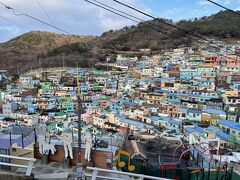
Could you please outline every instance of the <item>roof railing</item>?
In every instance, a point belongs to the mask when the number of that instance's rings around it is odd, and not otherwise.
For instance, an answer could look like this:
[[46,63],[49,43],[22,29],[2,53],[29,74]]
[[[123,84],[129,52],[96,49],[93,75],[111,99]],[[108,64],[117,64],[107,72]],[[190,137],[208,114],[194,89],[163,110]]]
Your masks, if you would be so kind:
[[[116,177],[100,175],[97,174],[100,173],[105,173],[111,175],[113,174],[118,175],[124,175],[129,177],[127,179],[131,179],[136,178],[139,180],[147,179],[156,180],[167,180],[169,179],[157,177],[144,175],[140,174],[136,174],[132,173],[124,172],[113,170],[106,169],[102,169],[94,167],[87,167],[87,171],[88,170],[92,171],[92,173],[85,173],[85,176],[90,177],[91,177],[91,180],[101,179],[118,180],[124,180],[116,176]],[[123,179],[126,180],[126,178],[126,177]]]
[[13,156],[8,155],[0,154],[0,157],[3,158],[14,159],[18,160],[27,161],[28,163],[28,165],[24,165],[11,163],[4,162],[0,162],[0,165],[14,167],[25,168],[27,169],[25,174],[26,176],[30,176],[32,172],[33,166],[33,165],[36,160],[35,158],[28,158]]

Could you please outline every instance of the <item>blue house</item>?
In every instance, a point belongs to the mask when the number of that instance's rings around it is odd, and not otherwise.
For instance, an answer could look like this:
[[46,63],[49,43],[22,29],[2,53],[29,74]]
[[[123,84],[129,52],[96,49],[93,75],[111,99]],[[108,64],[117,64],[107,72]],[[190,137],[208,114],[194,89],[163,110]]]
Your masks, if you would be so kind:
[[235,136],[239,141],[240,139],[240,123],[232,121],[226,120],[221,120],[219,123],[220,128],[224,131],[222,132],[224,132],[230,135]]
[[201,121],[202,113],[202,111],[193,109],[187,109],[187,113],[186,118],[187,119],[191,121]]
[[35,113],[38,108],[38,105],[36,104],[28,104],[28,112],[31,113]]
[[121,108],[121,106],[119,100],[118,102],[110,102],[110,110],[115,112],[119,112]]

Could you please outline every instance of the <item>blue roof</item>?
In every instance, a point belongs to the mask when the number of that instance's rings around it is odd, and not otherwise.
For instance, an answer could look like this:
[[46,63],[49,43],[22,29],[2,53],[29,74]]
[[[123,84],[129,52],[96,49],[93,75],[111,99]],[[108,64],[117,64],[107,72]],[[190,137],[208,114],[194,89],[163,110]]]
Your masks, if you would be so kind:
[[191,127],[185,128],[186,131],[190,133],[195,132],[204,133],[204,129],[200,127],[196,124],[194,124],[194,127]]
[[197,94],[189,94],[175,93],[171,93],[168,95],[173,96],[185,96],[198,97],[201,95]]
[[158,120],[162,121],[169,122],[170,118],[171,117],[160,116],[160,119]]
[[154,92],[161,93],[168,93],[169,91],[168,90],[156,89],[155,88]]
[[185,131],[189,133],[197,132],[195,131],[197,130],[193,127],[189,127],[185,128]]
[[203,112],[199,111],[201,110],[191,109],[186,110],[188,111],[188,113],[201,114]]
[[213,114],[226,115],[226,113],[224,111],[215,109],[205,109],[202,111],[208,113]]
[[180,112],[183,113],[187,113],[188,109],[186,108],[180,108]]
[[173,104],[181,104],[181,101],[178,99],[170,99],[167,101]]
[[122,103],[130,106],[132,106],[136,105],[136,103],[128,101],[125,101]]
[[169,123],[179,125],[183,124],[182,123],[182,121],[177,120],[170,118]]
[[219,137],[221,139],[225,140],[229,140],[228,139],[230,135],[227,134],[221,131],[219,131],[216,133],[217,137]]
[[222,131],[222,130],[214,126],[210,126],[206,129],[208,129],[212,131],[217,132]]
[[240,131],[240,123],[235,122],[227,120],[222,120],[218,123],[221,125],[223,125],[236,130]]
[[162,118],[159,116],[152,116],[149,118],[153,121],[158,121]]
[[154,127],[154,126],[143,123],[139,121],[136,121],[125,118],[119,120],[121,120],[121,121],[127,124],[129,124],[134,126],[140,129],[144,128],[153,129]]

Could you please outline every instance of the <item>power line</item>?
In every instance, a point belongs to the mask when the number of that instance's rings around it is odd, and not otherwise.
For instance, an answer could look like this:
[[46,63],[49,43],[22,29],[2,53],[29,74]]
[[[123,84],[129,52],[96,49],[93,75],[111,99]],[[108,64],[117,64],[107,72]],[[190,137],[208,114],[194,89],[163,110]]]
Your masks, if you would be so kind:
[[[130,14],[117,9],[109,6],[96,0],[93,0],[93,1],[98,3],[99,4],[108,8],[111,8],[109,9],[105,9],[104,7],[104,9],[109,11],[110,10],[114,10],[125,15],[135,19],[137,20],[138,20],[137,23],[144,22],[144,20],[135,16],[134,16]],[[158,30],[160,29],[167,30],[168,30],[168,29],[161,27],[151,22],[146,22],[150,25],[146,25],[150,28],[157,31],[170,37],[176,39],[178,39],[184,43],[186,43],[186,41],[184,41],[178,37],[171,35],[167,33],[160,31],[162,30]],[[86,1],[92,4],[96,5],[95,3],[91,3],[90,1]],[[117,14],[115,12],[111,11],[110,12]],[[99,6],[97,7],[101,7],[101,8],[103,7]],[[133,21],[136,22],[135,20]],[[155,29],[158,28],[159,28],[159,29]],[[118,13],[117,15],[119,15]]]
[[[92,0],[98,3],[100,3],[100,4],[112,9],[112,10],[108,9],[96,4],[96,3],[91,2],[88,0],[84,0],[86,1],[97,6],[109,11],[114,13],[118,15],[119,15],[119,13],[115,13],[113,10],[115,10],[121,13],[125,13],[124,14],[132,17],[136,19],[138,19],[142,21],[143,21],[143,20],[139,18],[124,12],[117,9],[111,7],[105,4],[98,2],[100,1],[94,0]],[[213,48],[215,48],[219,50],[219,48],[215,47]],[[177,37],[173,37],[178,39],[180,38]],[[151,28],[156,30],[155,28],[149,27]],[[120,16],[125,17],[125,16],[120,15]],[[162,32],[161,33],[165,34],[166,33]],[[208,42],[209,42],[209,40],[205,40]],[[135,19],[134,22],[136,22]],[[156,31],[158,31],[159,33],[159,30]],[[128,17],[127,19],[129,19]],[[220,55],[219,53],[218,55]]]
[[[16,25],[21,27],[25,29],[26,31],[27,29],[25,26],[25,25],[20,24],[12,20],[0,15],[0,18],[4,19],[4,20],[9,22],[13,24],[17,24]],[[30,27],[30,26],[29,25],[29,27]]]
[[48,23],[32,16],[28,14],[20,12],[13,8],[1,2],[0,3],[0,4],[4,6],[6,9],[11,10],[12,10],[13,14],[17,16],[25,16],[41,23],[51,27],[55,29],[60,31],[69,35],[74,35],[60,28],[58,28],[58,27]]
[[[92,2],[88,0],[84,0],[87,2],[97,6],[111,12],[120,16],[126,18],[135,22],[137,21],[135,20],[134,20],[131,18],[124,16],[127,15],[133,17],[133,18],[143,20],[141,19],[129,14],[111,7],[105,4],[98,2],[100,1],[94,0],[92,0],[99,3],[105,6],[106,6],[106,7],[104,7],[95,3]],[[113,11],[114,10],[115,10],[121,13],[123,13],[126,15],[123,15]],[[218,53],[217,54],[224,57],[228,57],[226,56]],[[151,28],[155,30],[156,30],[155,28],[151,27],[149,28]],[[219,50],[219,48],[215,47],[214,48]],[[227,58],[234,59],[234,60],[236,59],[232,58],[229,57]],[[210,41],[206,39],[207,43],[208,42]],[[166,33],[162,32],[160,32],[164,34]],[[158,30],[157,30],[158,32],[160,31]],[[107,7],[108,7],[109,8],[105,8]],[[110,8],[112,9],[107,9]],[[138,21],[137,23],[139,23]],[[211,42],[212,44],[212,41]]]
[[[158,21],[158,22],[163,23],[171,27],[175,28],[184,32],[191,35],[203,40],[210,43],[215,45],[217,46],[219,45],[214,44],[212,41],[200,36],[201,35],[197,35],[192,31],[188,31],[190,30],[183,29],[177,26],[171,24],[164,21],[162,21],[159,19],[148,13],[144,12],[143,11],[138,9],[138,8],[131,6],[129,4],[121,2],[118,0],[112,0],[115,2],[126,7],[138,12],[146,16]],[[220,48],[216,47],[214,47],[215,49],[220,50]],[[222,55],[218,53],[216,53],[219,55]],[[225,55],[222,56],[226,57]],[[235,54],[235,53],[236,52],[232,53]],[[232,59],[231,57],[230,59]]]
[[136,23],[138,23],[140,22],[136,20],[121,14],[112,10],[100,5],[95,3],[88,0],[83,0],[89,3],[99,7],[106,10],[118,15],[122,17],[132,21]]
[[125,3],[121,2],[117,0],[112,0],[115,2],[131,9],[140,13],[153,19],[156,20],[161,23],[165,24],[169,26],[177,29],[182,31],[195,37],[199,39],[201,39],[205,41],[209,41],[209,40],[200,36],[196,34],[192,31],[188,30],[186,30],[177,26],[173,25],[153,16],[148,13],[144,12],[143,11],[129,5]]
[[[129,16],[141,21],[145,21],[144,20],[132,15],[125,12],[119,10],[115,8],[113,8],[107,5],[96,0],[92,0],[102,5],[111,9],[111,13],[113,9],[114,10],[124,14],[125,15]],[[176,37],[175,37],[163,32],[158,30],[158,29],[151,27],[149,28],[151,28],[158,31],[158,32],[168,35],[170,37],[178,39],[180,38]],[[161,28],[165,30],[169,30],[168,29],[157,26],[158,28]],[[86,1],[92,4],[96,5],[96,4],[87,0]],[[154,23],[149,23],[151,24],[155,26],[156,26]],[[215,47],[214,48],[219,50],[219,48]],[[110,11],[106,8],[103,8],[104,9]],[[210,41],[206,39],[207,43],[208,42]],[[102,7],[98,5],[97,6],[102,8]],[[185,43],[185,42],[180,39],[181,41]],[[119,15],[119,13],[114,13],[117,14]],[[136,22],[135,20],[134,22]]]
[[[141,10],[139,10],[139,8],[123,0],[121,0],[121,2],[117,0],[112,0],[122,5],[138,12],[144,15],[149,17],[154,18],[160,22],[165,23],[164,21],[160,21],[156,16],[155,18],[152,14],[151,16],[148,12],[145,12]],[[195,36],[196,35],[193,31],[180,28],[180,29],[179,28],[178,26],[175,26],[169,23],[166,24],[170,24],[169,25],[174,27],[177,29],[178,29],[185,32],[186,31],[187,31],[194,34],[191,34]],[[210,41],[209,40],[204,38],[203,41],[204,40],[208,42],[212,43],[214,42]],[[202,37],[199,35],[197,35],[199,39],[200,37],[201,39],[204,37]],[[216,49],[218,48],[216,47],[215,47]]]
[[213,4],[215,4],[215,5],[220,7],[228,11],[240,16],[240,13],[239,13],[235,11],[220,4],[211,0],[205,0]]
[[49,22],[51,22],[54,26],[55,24],[52,19],[47,12],[43,7],[38,0],[34,0],[40,8],[42,11],[46,16],[49,20]]

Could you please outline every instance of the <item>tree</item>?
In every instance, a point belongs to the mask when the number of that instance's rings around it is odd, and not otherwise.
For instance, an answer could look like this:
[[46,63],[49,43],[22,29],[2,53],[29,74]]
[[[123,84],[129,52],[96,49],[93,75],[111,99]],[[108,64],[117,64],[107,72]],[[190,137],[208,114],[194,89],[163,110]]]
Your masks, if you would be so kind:
[[231,149],[235,149],[236,147],[236,143],[237,141],[236,136],[232,135],[230,135],[229,140],[229,145]]
[[168,149],[166,148],[170,145],[169,141],[168,141],[165,139],[159,136],[158,136],[154,139],[153,146],[156,150],[158,154],[159,165],[160,163],[161,165],[161,154],[162,150]]

